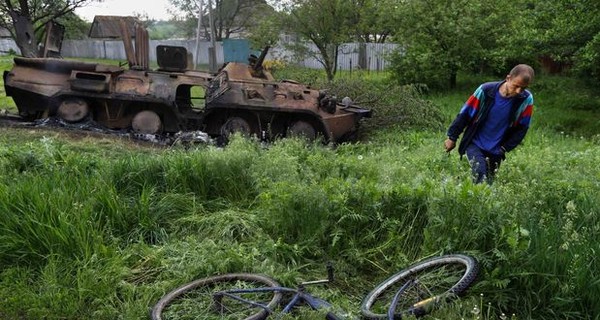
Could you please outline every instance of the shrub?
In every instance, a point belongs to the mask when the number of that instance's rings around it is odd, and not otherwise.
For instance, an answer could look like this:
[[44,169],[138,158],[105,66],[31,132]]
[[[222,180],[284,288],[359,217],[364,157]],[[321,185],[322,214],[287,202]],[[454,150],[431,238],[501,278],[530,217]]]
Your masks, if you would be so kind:
[[404,130],[409,129],[430,129],[439,130],[445,123],[440,109],[433,102],[424,99],[422,93],[425,87],[414,85],[400,85],[389,83],[368,84],[361,79],[337,79],[326,87],[330,93],[337,96],[340,100],[346,96],[351,97],[354,103],[372,109],[374,116],[363,123],[366,131],[395,128]]

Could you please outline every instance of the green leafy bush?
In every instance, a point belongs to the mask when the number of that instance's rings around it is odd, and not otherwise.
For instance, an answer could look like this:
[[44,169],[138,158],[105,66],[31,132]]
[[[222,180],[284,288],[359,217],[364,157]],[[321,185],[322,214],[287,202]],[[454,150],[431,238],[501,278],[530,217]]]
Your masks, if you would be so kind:
[[364,122],[364,127],[366,131],[391,128],[396,129],[440,129],[443,125],[443,117],[438,106],[426,99],[423,94],[427,91],[427,86],[415,84],[401,85],[388,81],[385,75],[374,80],[369,78],[365,73],[355,77],[348,76],[344,77],[340,76],[330,83],[326,81],[321,70],[288,67],[277,71],[276,78],[281,79],[290,78],[326,91],[330,94],[336,96],[340,102],[345,97],[350,97],[354,103],[373,110],[373,118]]
[[360,78],[341,78],[322,86],[340,100],[348,95],[356,104],[369,108],[374,112],[371,119],[366,120],[363,124],[366,134],[370,131],[374,130],[397,129],[405,130],[414,129],[426,130],[431,129],[436,130],[441,129],[444,124],[440,108],[431,101],[426,100],[422,92],[423,88],[415,85],[400,85],[384,82],[378,82],[369,84]]

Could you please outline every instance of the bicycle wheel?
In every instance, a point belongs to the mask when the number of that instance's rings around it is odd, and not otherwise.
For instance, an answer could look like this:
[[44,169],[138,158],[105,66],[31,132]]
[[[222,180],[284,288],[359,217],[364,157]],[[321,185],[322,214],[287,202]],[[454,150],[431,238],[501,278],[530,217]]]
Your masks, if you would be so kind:
[[421,261],[395,274],[380,284],[367,295],[361,304],[361,311],[364,317],[370,319],[386,319],[388,311],[396,294],[403,285],[407,284],[411,279],[415,282],[409,284],[401,294],[394,313],[399,320],[403,314],[412,314],[418,316],[426,314],[438,303],[448,301],[464,292],[474,282],[478,272],[478,266],[476,260],[469,256],[457,254],[431,258]]
[[[243,273],[214,276],[196,280],[171,291],[160,299],[150,312],[152,320],[173,319],[210,319],[261,320],[266,318],[269,312],[263,308],[255,306],[227,297],[223,297],[216,303],[215,293],[235,289],[245,289],[275,287],[280,287],[276,281],[263,275]],[[239,293],[235,295],[263,305],[272,310],[277,306],[282,297],[281,293],[277,291],[263,291],[257,292]]]

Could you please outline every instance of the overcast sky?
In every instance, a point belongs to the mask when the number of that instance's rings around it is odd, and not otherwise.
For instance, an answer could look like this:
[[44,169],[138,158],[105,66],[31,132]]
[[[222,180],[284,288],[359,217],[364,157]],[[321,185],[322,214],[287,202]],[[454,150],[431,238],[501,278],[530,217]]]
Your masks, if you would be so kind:
[[75,10],[75,13],[84,19],[90,22],[93,21],[94,15],[111,15],[126,16],[133,15],[137,13],[142,14],[148,14],[149,19],[163,20],[167,20],[171,17],[167,10],[172,8],[168,0],[106,0],[100,3],[93,2],[86,6]]

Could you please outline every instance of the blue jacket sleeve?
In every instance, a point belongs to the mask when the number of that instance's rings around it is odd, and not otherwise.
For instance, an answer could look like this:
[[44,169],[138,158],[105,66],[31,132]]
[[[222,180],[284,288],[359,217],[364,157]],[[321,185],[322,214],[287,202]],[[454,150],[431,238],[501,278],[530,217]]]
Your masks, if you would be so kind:
[[479,86],[475,91],[464,104],[459,113],[448,129],[447,135],[451,140],[456,141],[460,135],[469,124],[476,115],[480,107],[483,102],[484,95],[483,86]]

